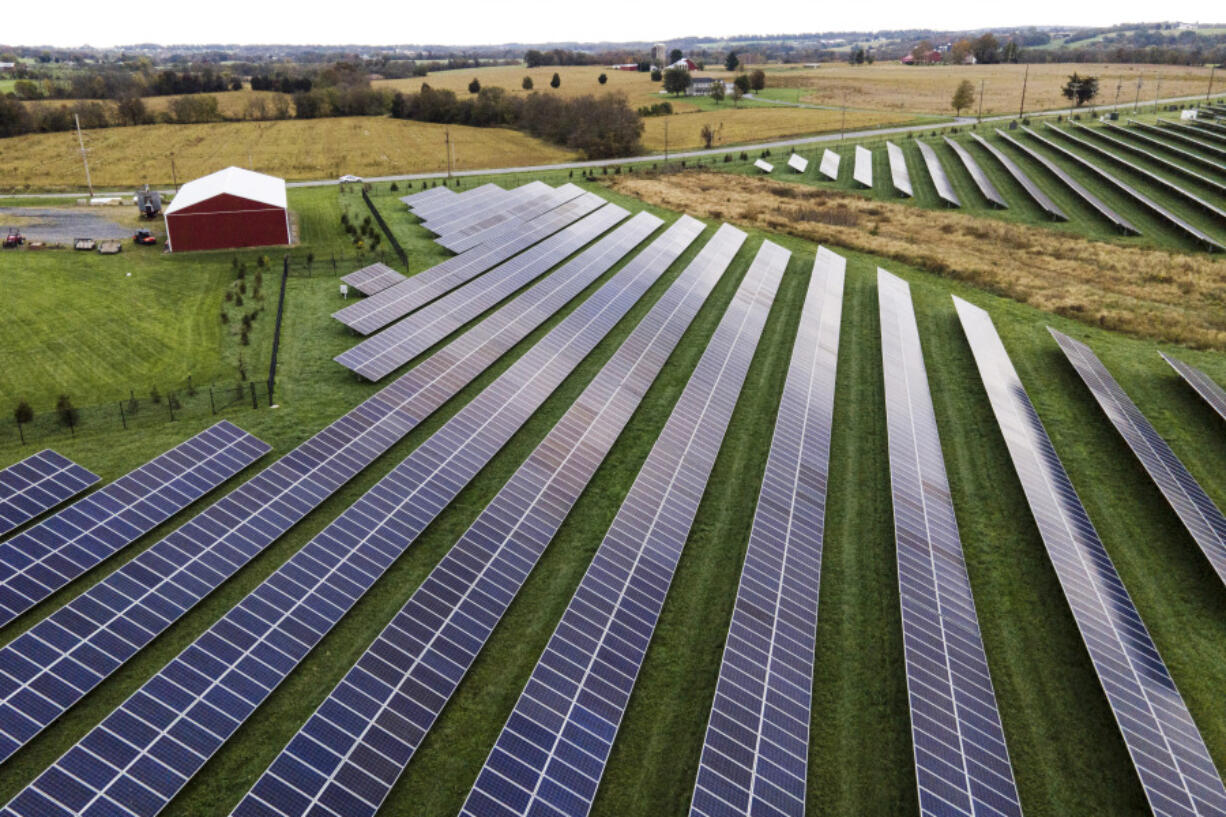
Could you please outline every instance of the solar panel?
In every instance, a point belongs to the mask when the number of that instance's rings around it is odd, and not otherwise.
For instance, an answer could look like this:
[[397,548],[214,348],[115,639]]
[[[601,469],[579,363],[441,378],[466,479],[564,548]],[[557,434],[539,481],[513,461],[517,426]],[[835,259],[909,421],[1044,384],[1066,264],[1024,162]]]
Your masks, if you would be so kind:
[[[344,813],[358,800],[366,807],[379,807],[501,618],[744,239],[744,234],[725,225],[645,316],[557,424],[489,504],[246,795],[233,813],[239,817],[277,812],[284,815],[303,815],[322,804]],[[700,222],[684,217],[630,263],[657,273],[668,268],[704,228]],[[354,701],[367,702],[355,711]]]
[[451,398],[541,324],[575,294],[563,281],[556,287],[538,286],[501,308],[386,387],[55,613],[0,649],[0,762],[124,663],[152,639]]
[[794,344],[725,645],[690,809],[691,817],[766,813],[803,817],[824,516],[845,266],[845,260],[824,248],[819,248]]
[[[661,276],[667,266],[625,268],[570,314],[370,490],[166,666],[11,801],[7,808],[17,815],[40,814],[50,801],[82,809],[132,805],[128,793],[143,786],[140,813],[149,816],[160,810],[418,536],[492,458]],[[341,815],[358,815],[364,811],[359,798],[323,803]],[[109,747],[118,740],[125,747],[118,763]],[[657,227],[662,223],[655,215],[641,213]],[[66,777],[80,782],[65,790]]]
[[997,135],[1042,165],[1062,182],[1075,194],[1107,220],[1118,227],[1122,232],[1139,235],[1140,231],[1073,178],[1059,165],[1041,153],[1013,138],[1000,129],[995,129]]
[[504,188],[492,183],[488,183],[472,189],[450,200],[444,200],[438,207],[415,208],[414,213],[422,219],[422,226],[437,234],[444,234],[449,230],[452,223],[466,218],[469,214],[485,208],[491,204],[503,201],[509,194]]
[[569,183],[556,189],[546,186],[544,191],[530,196],[502,212],[493,215],[479,223],[439,240],[442,245],[454,252],[463,252],[479,244],[491,242],[508,233],[524,229],[523,224],[585,193],[582,188]]
[[956,154],[986,200],[993,206],[1003,209],[1008,209],[1008,205],[1005,199],[968,150],[962,145],[948,136],[944,136],[944,141]]
[[[488,193],[490,188],[497,186],[488,184],[461,192],[456,191],[454,195],[449,197],[442,197],[419,203],[412,208],[414,215],[420,219],[422,223],[431,218],[455,208],[462,210],[464,206],[471,205]],[[443,185],[448,184],[444,179]]]
[[769,173],[773,172],[774,166],[762,159],[756,159],[753,166],[764,173]]
[[1164,353],[1160,353],[1163,359],[1226,421],[1226,391],[1200,370]]
[[[500,302],[579,250],[628,216],[629,212],[615,205],[608,205],[476,280],[440,299],[414,315],[376,334],[334,358],[340,364],[369,380],[377,381],[422,353],[478,315]],[[567,266],[591,271],[593,279],[608,269],[655,229],[650,220],[635,217],[629,223],[577,257]],[[638,237],[632,245],[624,240],[626,235]]]
[[896,191],[905,196],[912,197],[913,193],[909,174],[902,149],[893,142],[886,142],[887,153],[893,185]]
[[807,171],[808,164],[808,160],[793,152],[789,158],[787,164],[790,169],[802,174]]
[[376,263],[350,273],[341,278],[342,282],[352,287],[362,294],[369,296],[400,282],[405,281],[406,277],[385,264]]
[[[1097,144],[1068,131],[1048,124],[1049,129],[1059,134],[1070,141],[1118,164],[1141,176],[1221,219],[1226,220],[1226,211],[1197,196],[1182,186],[1172,182],[1164,177],[1121,157]],[[1171,217],[1168,211],[1160,209],[1159,214]]]
[[1226,147],[1226,130],[1220,125],[1208,120],[1201,119],[1188,122],[1168,122],[1164,119],[1158,121],[1185,129],[1187,133],[1193,134],[1209,143],[1224,147]]
[[1214,166],[1220,169],[1222,165],[1221,159],[1226,158],[1226,151],[1195,138],[1181,130],[1159,127],[1135,121],[1130,119],[1128,123],[1134,127],[1155,135],[1168,142],[1172,140],[1200,151],[1214,161]]
[[819,169],[819,173],[832,180],[837,181],[839,175],[840,155],[828,148],[824,150]]
[[0,544],[0,627],[13,619],[203,496],[270,451],[271,447],[225,420],[189,439],[97,491]]
[[443,186],[425,189],[417,193],[404,196],[398,199],[412,209],[416,207],[423,206],[436,199],[449,198],[457,194],[449,187]]
[[54,451],[46,449],[0,471],[0,535],[7,533],[57,505],[78,494],[99,481],[99,477]]
[[1022,812],[976,613],[947,476],[909,287],[906,282],[879,268],[878,283],[883,369],[905,662],[920,815],[993,815],[1021,817]]
[[1051,217],[1056,220],[1067,221],[1067,216],[1026,174],[1012,159],[977,134],[971,132],[971,137],[993,156],[1022,187],[1034,202]]
[[853,180],[867,188],[872,188],[873,184],[872,155],[871,151],[859,145],[855,146],[855,156],[853,170]]
[[[448,237],[458,236],[479,226],[486,223],[493,218],[523,204],[525,200],[552,190],[549,186],[538,180],[509,190],[502,196],[489,198],[449,220],[436,239],[436,243],[444,244]],[[433,229],[429,221],[422,226]]]
[[[1126,140],[1117,138],[1107,133],[1105,128],[1092,128],[1073,123],[1079,132],[1091,134],[1100,139],[1121,149],[1143,157],[1149,162],[1172,172],[1180,174],[1198,183],[1214,189],[1222,193],[1226,193],[1226,185],[1211,179],[1201,173],[1166,159],[1153,152],[1138,146]],[[1128,133],[1121,128],[1120,132]],[[1180,151],[1175,147],[1174,151]]]
[[404,316],[550,236],[604,204],[605,200],[596,194],[588,193],[542,215],[524,227],[489,243],[480,245],[416,274],[403,282],[336,312],[332,316],[360,334],[369,334]]
[[961,203],[933,147],[926,143],[917,140],[917,144],[938,195],[944,202],[954,207],[961,207]]
[[788,259],[788,252],[769,242],[764,242],[610,527],[467,798],[462,815],[585,815],[591,804],[705,486]]
[[986,311],[955,297],[954,301],[1000,429],[1045,546],[1152,809],[1155,815],[1226,815],[1226,790],[1188,709],[1078,497]]
[[1088,346],[1049,327],[1051,333],[1115,428],[1119,432],[1172,507],[1208,560],[1220,579],[1226,582],[1226,518],[1179,459]]
[[1138,127],[1126,128],[1110,123],[1104,123],[1104,127],[1126,135],[1131,138],[1161,149],[1182,159],[1199,164],[1214,170],[1222,170],[1222,165],[1202,155],[1154,137]]
[[[1033,130],[1024,127],[1021,129],[1034,138],[1095,174],[1099,178],[1108,182],[1169,223],[1206,246],[1211,250],[1226,250],[1224,246],[1205,233],[1127,183],[1076,153],[1041,136]],[[1067,138],[1074,139],[1070,134],[1064,134]]]

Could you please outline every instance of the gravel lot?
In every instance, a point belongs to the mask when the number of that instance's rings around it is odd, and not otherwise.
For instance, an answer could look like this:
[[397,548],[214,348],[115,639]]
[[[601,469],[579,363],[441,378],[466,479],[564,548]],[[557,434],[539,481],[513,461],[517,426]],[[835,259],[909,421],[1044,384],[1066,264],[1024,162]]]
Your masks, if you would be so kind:
[[0,207],[0,233],[7,234],[9,226],[16,226],[25,236],[28,241],[42,241],[49,244],[69,244],[77,237],[87,237],[97,239],[130,237],[135,229],[116,222],[122,217],[118,212],[110,213],[101,210],[119,210],[125,208],[95,208],[89,211],[82,208],[64,209],[48,208]]

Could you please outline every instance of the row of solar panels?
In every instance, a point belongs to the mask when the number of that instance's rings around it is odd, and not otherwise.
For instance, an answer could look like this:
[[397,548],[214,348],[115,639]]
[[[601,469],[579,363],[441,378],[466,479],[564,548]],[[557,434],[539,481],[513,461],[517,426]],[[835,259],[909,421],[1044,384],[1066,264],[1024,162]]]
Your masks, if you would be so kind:
[[[684,218],[663,234],[368,493],[147,684],[8,806],[13,814],[108,810],[153,813],[160,809],[493,454],[702,229]],[[242,813],[370,813],[377,807],[489,634],[583,485],[565,465],[584,455],[589,478],[602,457],[587,448],[597,438],[606,452],[651,380],[631,377],[632,365],[659,365],[745,238],[725,226],[674,283],[527,464],[445,560],[242,802]],[[788,254],[767,241],[750,269],[492,752],[466,806],[472,814],[527,812],[548,808],[581,815],[590,803],[666,591]],[[947,664],[974,669],[966,619],[953,618],[940,600],[965,589],[945,562],[957,540],[922,538],[952,520],[914,325],[904,285],[883,274],[880,289],[901,571],[922,578],[924,559],[950,583],[904,585],[904,626],[932,638],[931,620],[958,635],[927,646],[947,650]],[[838,306],[827,292],[841,290],[841,263],[821,252],[804,312],[823,321],[799,333],[760,503],[761,526],[741,583],[749,621],[763,608],[758,584],[779,544],[781,496],[786,504],[788,457],[794,464],[791,498],[798,537],[814,533],[821,450],[828,440]],[[913,703],[917,761],[921,797],[948,804],[954,796],[1000,809],[1016,800],[1002,744],[985,730],[982,689],[946,670],[947,696],[929,689],[936,681],[930,655],[918,647],[908,654],[908,681],[926,685]],[[741,795],[778,805],[804,785],[799,726],[806,723],[796,672],[805,668],[803,632],[790,609],[798,582],[813,581],[811,609],[815,616],[816,568],[811,538],[772,598],[780,623],[765,660],[750,776],[740,775]],[[641,213],[566,265],[578,281],[556,272],[463,336],[493,354],[499,334],[529,315],[551,315],[605,269],[591,260],[629,251],[660,226],[654,217]],[[697,792],[740,797],[710,775],[729,770],[726,753],[746,749],[744,717],[756,695],[736,673],[754,672],[744,654],[762,634],[734,617],[724,668],[731,679],[714,705]],[[974,739],[950,740],[947,718],[965,719]],[[1192,774],[1196,798],[1216,798],[1220,787]],[[1177,759],[1196,772],[1198,745],[1180,745]],[[963,752],[964,780],[950,781],[951,752]],[[42,675],[22,692],[60,691]],[[604,409],[617,410],[615,429],[598,422]],[[1148,790],[1168,784],[1139,768]],[[75,630],[64,629],[54,644],[66,646]],[[556,479],[558,493],[533,493]]]

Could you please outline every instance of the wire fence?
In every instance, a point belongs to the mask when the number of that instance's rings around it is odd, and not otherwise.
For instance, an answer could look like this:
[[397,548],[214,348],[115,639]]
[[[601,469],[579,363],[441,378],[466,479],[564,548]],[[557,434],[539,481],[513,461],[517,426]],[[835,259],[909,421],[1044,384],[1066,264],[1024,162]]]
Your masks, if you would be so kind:
[[25,411],[18,407],[4,407],[8,418],[0,423],[0,444],[46,445],[55,440],[76,435],[141,430],[176,421],[232,414],[268,407],[271,396],[267,384],[250,381],[196,385],[189,380],[141,393],[132,388],[126,397],[87,406],[77,406],[69,399],[60,398],[55,409],[38,412]]

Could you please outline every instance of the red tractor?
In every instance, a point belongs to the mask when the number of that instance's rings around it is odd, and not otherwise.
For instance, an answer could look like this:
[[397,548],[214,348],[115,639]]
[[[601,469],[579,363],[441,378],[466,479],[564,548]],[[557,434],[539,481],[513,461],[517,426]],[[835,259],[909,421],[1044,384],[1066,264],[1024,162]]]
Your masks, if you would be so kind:
[[156,245],[158,240],[154,234],[149,229],[139,229],[133,237],[134,243],[141,245]]
[[3,248],[8,249],[18,248],[25,243],[25,237],[15,228],[9,228],[8,233],[3,242]]

